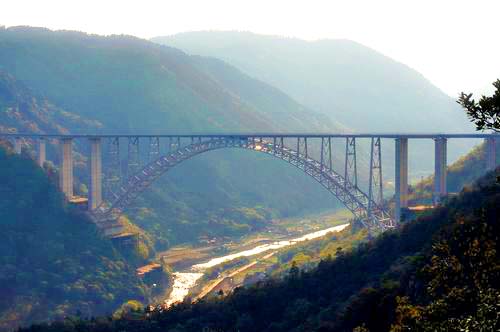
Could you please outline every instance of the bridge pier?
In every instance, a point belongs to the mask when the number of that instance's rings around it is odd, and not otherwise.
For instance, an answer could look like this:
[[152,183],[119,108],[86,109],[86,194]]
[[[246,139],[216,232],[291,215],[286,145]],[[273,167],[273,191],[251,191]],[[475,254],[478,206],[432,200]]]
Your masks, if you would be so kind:
[[59,183],[60,189],[65,195],[66,199],[71,199],[73,196],[73,166],[72,143],[72,138],[63,138],[60,140],[61,146],[61,163],[59,173]]
[[395,160],[395,222],[397,223],[401,221],[401,209],[408,206],[408,138],[397,138],[395,141],[395,149],[396,153]]
[[89,192],[88,209],[93,210],[97,208],[102,202],[102,162],[101,143],[101,139],[97,137],[89,139],[90,143],[90,177]]
[[485,139],[486,157],[486,168],[488,171],[496,168],[496,137],[490,137]]
[[442,197],[447,195],[447,139],[445,138],[435,138],[435,163],[434,186],[434,204],[438,204]]
[[46,160],[46,140],[43,138],[39,138],[37,144],[38,142],[38,146],[37,161],[38,165],[43,168],[44,164]]
[[17,154],[21,154],[22,148],[22,138],[20,137],[15,137],[14,140],[14,152]]

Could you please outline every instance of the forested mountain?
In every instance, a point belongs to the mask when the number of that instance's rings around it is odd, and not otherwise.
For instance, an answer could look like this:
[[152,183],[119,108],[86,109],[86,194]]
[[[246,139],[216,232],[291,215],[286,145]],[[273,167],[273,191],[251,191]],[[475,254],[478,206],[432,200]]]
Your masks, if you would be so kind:
[[497,178],[500,174],[500,168],[484,177],[432,213],[406,225],[399,230],[387,232],[382,236],[349,252],[338,251],[334,259],[322,260],[316,269],[301,271],[293,266],[286,278],[268,280],[249,288],[235,290],[231,296],[200,301],[194,304],[185,303],[163,312],[135,313],[134,319],[104,320],[70,320],[42,326],[35,326],[23,331],[148,331],[198,331],[202,330],[241,331],[394,331],[496,331],[500,326],[498,314],[498,299],[500,295],[500,229],[500,185]]
[[291,38],[253,34],[249,32],[225,31],[201,31],[181,33],[171,36],[152,38],[153,41],[182,49],[191,54],[211,56],[224,60],[251,76],[268,83],[280,89],[302,104],[328,115],[346,125],[361,132],[400,131],[431,131],[436,132],[469,130],[473,129],[452,99],[442,92],[416,71],[369,48],[350,40],[331,40],[307,41]]
[[[336,124],[297,103],[275,88],[253,79],[234,68],[217,60],[189,56],[179,50],[129,36],[113,36],[105,37],[69,31],[53,31],[37,28],[16,27],[0,30],[0,69],[31,90],[39,100],[44,100],[66,114],[84,119],[95,124],[91,131],[98,133],[156,132],[161,133],[270,130],[283,131],[332,131],[337,129]],[[234,212],[235,207],[256,208],[264,216],[297,214],[318,209],[334,207],[336,203],[315,183],[292,167],[269,157],[242,151],[216,151],[188,161],[165,176],[146,193],[141,198],[132,214],[132,220],[151,233],[159,248],[165,248],[169,243],[195,239],[200,234],[222,235],[226,232],[237,234],[249,229],[247,222]],[[89,132],[88,128],[67,123],[67,130],[72,133]],[[17,130],[27,130],[19,125]],[[45,128],[46,133],[53,128]]]
[[[302,116],[310,116],[313,112],[293,101],[280,91],[265,84],[256,82],[236,70],[227,67],[225,73],[213,69],[209,75],[197,66],[203,59],[194,59],[177,49],[165,47],[130,36],[116,36],[104,37],[69,31],[54,31],[38,28],[15,27],[1,30],[0,35],[0,67],[69,112],[94,118],[115,131],[167,131],[171,132],[200,131],[207,132],[216,130],[229,132],[244,129],[248,131],[264,131],[268,129],[297,131],[311,129],[311,125],[296,120]],[[317,120],[315,129],[331,130],[336,128],[323,117],[314,114]],[[256,87],[260,89],[261,99],[247,97]],[[221,77],[232,71],[231,85]],[[273,115],[286,112],[287,117],[277,118]]]
[[150,300],[150,291],[136,276],[134,267],[114,248],[109,240],[102,239],[95,226],[82,213],[63,204],[62,195],[42,170],[26,155],[19,156],[8,152],[4,147],[0,147],[0,331],[10,331],[20,324],[59,319],[79,312],[85,316],[109,314],[124,302],[132,299],[146,302]]
[[[0,148],[0,314],[1,328],[9,328],[19,323],[58,318],[77,313],[85,317],[106,314],[127,300],[149,302],[151,290],[137,278],[133,264],[143,263],[155,254],[154,249],[163,250],[175,243],[194,241],[201,235],[238,236],[260,228],[272,218],[336,207],[333,197],[300,171],[271,157],[244,151],[215,151],[187,161],[164,176],[140,197],[128,214],[132,223],[127,225],[140,233],[141,252],[118,251],[108,239],[103,239],[82,213],[65,204],[53,181],[54,169],[48,164],[44,173],[28,157],[31,142],[26,141],[22,156],[12,155]],[[344,130],[340,117],[325,111],[321,114],[289,97],[284,87],[270,85],[245,68],[210,57],[189,55],[180,50],[128,36],[99,36],[76,32],[23,27],[0,28],[0,132],[74,133],[175,133],[190,132],[281,131],[336,132]],[[435,299],[435,294],[424,294],[426,278],[412,272],[433,264],[430,236],[437,235],[439,241],[453,241],[453,254],[465,259],[461,264],[475,264],[456,243],[474,243],[475,231],[480,240],[497,242],[498,224],[491,224],[489,216],[498,216],[498,186],[487,179],[430,216],[349,253],[328,249],[338,257],[322,261],[317,269],[301,273],[294,267],[285,280],[271,280],[227,298],[208,300],[196,305],[183,304],[166,313],[152,313],[146,321],[141,311],[121,320],[98,319],[87,322],[67,318],[64,328],[58,324],[40,329],[71,330],[199,330],[204,328],[242,331],[345,330],[364,323],[373,331],[384,330],[390,322],[411,322],[412,317],[404,316],[406,308],[425,317],[429,314],[424,307]],[[449,116],[459,119],[461,112],[440,113],[448,103],[430,84],[402,65],[387,65],[386,58],[347,42],[340,50],[355,48],[339,58],[349,71],[339,70],[337,77],[342,80],[358,68],[369,71],[371,76],[359,80],[368,93],[361,98],[354,85],[326,82],[339,102],[334,108],[343,110],[342,98],[352,98],[358,110],[380,112],[381,94],[387,104],[387,119],[392,119],[401,105],[412,104],[412,124],[424,120],[454,126],[455,120],[444,121]],[[76,193],[86,192],[87,147],[78,142],[75,146]],[[349,62],[360,52],[374,57],[368,68]],[[57,163],[56,141],[49,143],[49,159]],[[473,298],[481,310],[488,310],[489,298]],[[465,284],[463,292],[468,295],[484,285]],[[474,168],[467,177],[468,182],[476,173],[475,158],[464,169]],[[353,111],[351,115],[378,125],[374,119]],[[304,95],[315,78],[302,79]],[[461,205],[482,208],[483,215]],[[396,296],[410,296],[400,302],[396,310]],[[373,318],[378,316],[387,318],[385,326]],[[397,97],[391,99],[387,89],[395,89]],[[479,272],[492,272],[482,270],[483,256],[479,256]],[[371,72],[379,63],[384,73]],[[305,72],[322,70],[304,65]],[[498,257],[487,251],[495,264]],[[333,73],[324,69],[326,79]],[[297,79],[287,75],[282,81]],[[469,231],[468,226],[483,225]]]

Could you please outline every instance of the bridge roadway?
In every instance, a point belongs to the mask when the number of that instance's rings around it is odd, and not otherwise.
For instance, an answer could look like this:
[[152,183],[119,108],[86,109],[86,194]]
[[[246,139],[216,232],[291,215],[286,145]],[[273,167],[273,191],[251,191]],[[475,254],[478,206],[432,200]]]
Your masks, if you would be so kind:
[[484,139],[492,137],[500,138],[500,134],[490,133],[280,133],[258,132],[243,132],[241,133],[195,133],[191,134],[187,133],[171,134],[45,134],[23,133],[0,133],[0,137],[11,138],[50,138],[54,139],[73,138],[113,138],[117,137],[122,138],[133,138],[137,137],[144,138],[150,138],[154,137],[163,138],[175,138],[173,137],[189,138],[193,137],[198,138],[239,137],[265,137],[272,138],[276,137],[291,138],[320,138],[324,137],[337,138],[372,138],[395,139],[399,138],[416,139],[434,139],[438,138],[453,139]]
[[[109,234],[120,232],[115,220],[131,203],[137,195],[168,170],[185,160],[208,151],[224,148],[243,148],[266,153],[283,160],[300,169],[318,182],[345,205],[364,225],[370,228],[387,229],[395,226],[401,220],[401,210],[408,207],[408,139],[432,139],[435,143],[434,202],[438,203],[446,194],[447,139],[484,139],[486,146],[486,169],[496,168],[496,143],[500,135],[487,133],[279,133],[271,132],[211,133],[148,134],[67,134],[0,133],[0,138],[13,140],[15,153],[21,153],[22,148],[37,145],[37,163],[43,167],[46,156],[46,141],[54,139],[60,141],[61,161],[59,168],[59,186],[68,199],[73,199],[73,139],[87,140],[90,145],[89,171],[89,211],[98,225]],[[389,213],[387,206],[383,199],[381,145],[381,139],[395,140],[395,207],[393,213]],[[371,139],[368,194],[359,188],[357,179],[358,171],[356,160],[356,139]],[[344,172],[334,170],[332,164],[332,139],[345,139]],[[126,176],[122,172],[123,161],[120,156],[120,141],[127,141]],[[101,139],[109,142],[106,161],[110,164],[103,171]],[[139,152],[140,140],[149,142],[147,163],[140,163],[144,153]],[[109,198],[104,201],[102,190],[104,173]],[[162,152],[163,141],[168,141],[168,152]]]

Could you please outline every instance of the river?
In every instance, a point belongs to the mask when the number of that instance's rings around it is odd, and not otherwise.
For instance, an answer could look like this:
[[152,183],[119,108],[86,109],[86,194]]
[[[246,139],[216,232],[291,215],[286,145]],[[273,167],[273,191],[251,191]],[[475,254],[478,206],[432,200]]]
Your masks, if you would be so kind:
[[174,280],[171,293],[164,303],[168,306],[181,301],[187,296],[191,288],[195,286],[197,281],[201,278],[207,269],[240,257],[247,257],[256,255],[267,251],[279,249],[301,242],[318,238],[332,232],[338,232],[350,225],[347,223],[321,230],[306,234],[300,237],[288,240],[278,241],[267,244],[259,245],[254,248],[219,257],[213,258],[206,262],[194,265],[185,272],[174,272],[173,275]]

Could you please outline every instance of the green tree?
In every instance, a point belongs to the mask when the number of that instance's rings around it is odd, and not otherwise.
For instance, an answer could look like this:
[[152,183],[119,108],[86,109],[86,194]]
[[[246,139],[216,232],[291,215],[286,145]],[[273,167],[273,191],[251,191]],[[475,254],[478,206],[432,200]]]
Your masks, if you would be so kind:
[[477,102],[472,98],[473,94],[472,93],[468,94],[462,92],[457,102],[465,109],[468,116],[476,126],[477,130],[485,130],[490,129],[500,133],[500,79],[498,79],[492,84],[496,89],[492,97],[484,96]]

